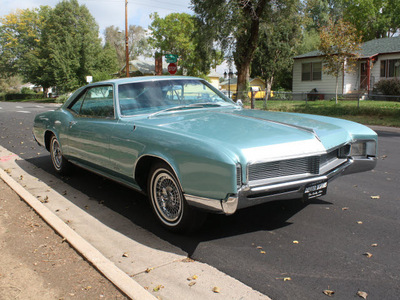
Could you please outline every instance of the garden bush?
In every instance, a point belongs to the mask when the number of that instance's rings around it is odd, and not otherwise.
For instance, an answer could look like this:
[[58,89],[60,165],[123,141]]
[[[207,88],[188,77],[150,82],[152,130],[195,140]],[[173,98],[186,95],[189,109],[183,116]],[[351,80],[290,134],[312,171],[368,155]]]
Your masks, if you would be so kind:
[[390,79],[385,79],[381,80],[375,84],[375,87],[376,91],[384,95],[400,95],[400,80],[397,78],[394,78]]

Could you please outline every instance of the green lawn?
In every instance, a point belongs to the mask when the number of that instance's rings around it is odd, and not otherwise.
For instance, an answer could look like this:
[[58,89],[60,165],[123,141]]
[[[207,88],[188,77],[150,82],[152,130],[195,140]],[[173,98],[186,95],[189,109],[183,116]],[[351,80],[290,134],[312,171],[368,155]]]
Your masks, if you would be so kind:
[[[300,101],[272,100],[267,102],[267,110],[315,114],[342,118],[369,125],[380,125],[385,126],[400,127],[400,102],[388,101],[374,101],[368,100],[360,101],[358,106],[358,101],[341,101],[337,104],[333,101],[326,100],[316,101]],[[256,101],[256,109],[263,109],[263,101]]]

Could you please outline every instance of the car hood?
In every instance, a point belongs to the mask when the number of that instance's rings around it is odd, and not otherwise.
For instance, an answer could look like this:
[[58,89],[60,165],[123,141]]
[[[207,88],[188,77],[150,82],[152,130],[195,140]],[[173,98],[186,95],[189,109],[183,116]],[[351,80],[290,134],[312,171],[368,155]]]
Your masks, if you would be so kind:
[[275,160],[283,157],[287,158],[320,154],[325,153],[330,149],[346,143],[352,140],[352,136],[345,128],[347,120],[341,125],[331,121],[336,119],[307,115],[239,109],[200,109],[187,112],[182,112],[159,116],[145,120],[147,124],[186,136],[190,139],[195,139],[219,148],[223,148],[242,154],[248,162]]

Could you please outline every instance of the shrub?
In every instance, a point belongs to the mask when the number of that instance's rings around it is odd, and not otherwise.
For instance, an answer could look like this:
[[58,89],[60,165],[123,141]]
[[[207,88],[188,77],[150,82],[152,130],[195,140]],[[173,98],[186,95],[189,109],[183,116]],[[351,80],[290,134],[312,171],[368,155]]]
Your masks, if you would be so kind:
[[378,92],[383,94],[384,95],[400,95],[400,81],[398,78],[394,78],[392,79],[385,79],[381,80],[375,84],[375,87]]
[[55,101],[57,103],[65,103],[67,101],[71,94],[70,93],[68,94],[64,94],[57,97]]
[[27,87],[22,87],[21,92],[23,94],[37,94],[35,91]]
[[6,101],[19,100],[36,99],[40,99],[44,96],[40,94],[31,94],[13,93],[8,93],[4,95],[4,100]]

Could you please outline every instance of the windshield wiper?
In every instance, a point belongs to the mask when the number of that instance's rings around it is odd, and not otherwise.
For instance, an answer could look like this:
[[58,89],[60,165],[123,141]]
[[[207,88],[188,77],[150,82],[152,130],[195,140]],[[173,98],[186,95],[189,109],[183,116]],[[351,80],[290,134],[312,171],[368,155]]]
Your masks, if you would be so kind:
[[214,107],[219,107],[222,105],[215,103],[192,103],[194,104],[177,106],[169,108],[153,113],[148,116],[148,118],[150,118],[159,114],[167,112],[176,111],[187,109],[197,108]]

